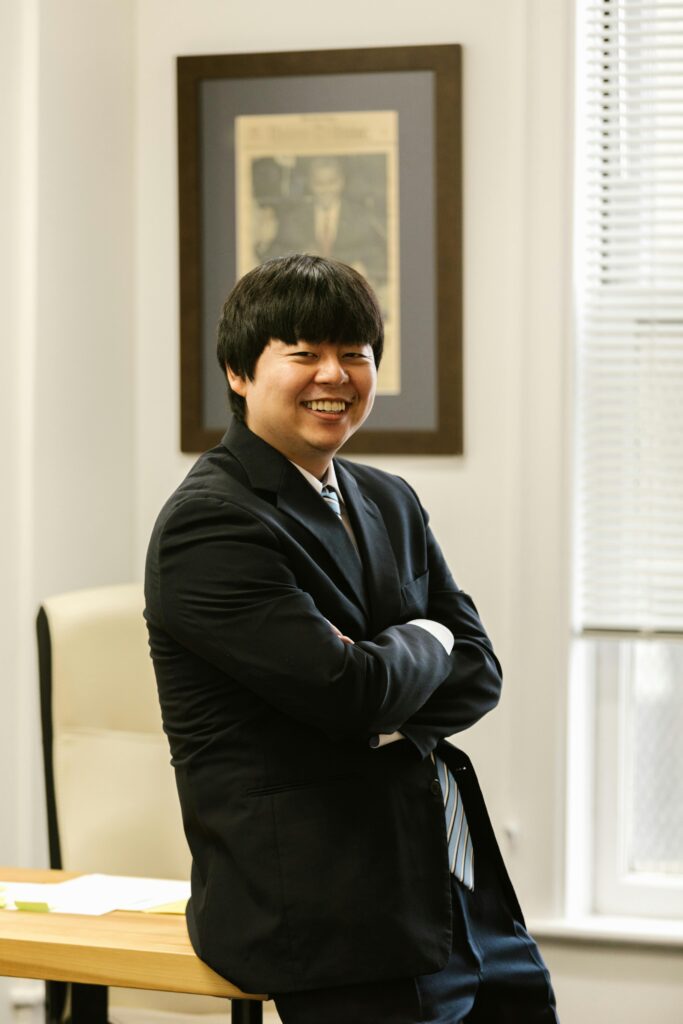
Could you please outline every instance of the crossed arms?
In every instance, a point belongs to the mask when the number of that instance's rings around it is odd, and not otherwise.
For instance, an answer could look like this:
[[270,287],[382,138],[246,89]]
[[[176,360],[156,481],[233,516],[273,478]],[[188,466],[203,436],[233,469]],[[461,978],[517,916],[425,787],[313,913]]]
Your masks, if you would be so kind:
[[336,635],[310,595],[302,589],[275,533],[253,511],[236,503],[205,496],[187,498],[173,509],[157,534],[158,610],[163,627],[176,641],[284,713],[337,739],[368,739],[372,734],[402,732],[426,756],[440,739],[471,726],[499,701],[501,669],[471,599],[456,587],[435,540],[428,530],[429,603],[427,617],[445,625],[455,640],[450,654],[436,637],[410,621],[390,626],[374,637],[348,643]]

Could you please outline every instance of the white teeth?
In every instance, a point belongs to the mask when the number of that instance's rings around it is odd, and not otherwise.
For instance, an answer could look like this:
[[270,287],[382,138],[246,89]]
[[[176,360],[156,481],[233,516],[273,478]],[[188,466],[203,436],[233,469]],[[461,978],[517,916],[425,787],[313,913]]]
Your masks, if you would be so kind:
[[314,411],[333,412],[344,412],[346,402],[338,400],[313,400],[304,403],[307,407]]

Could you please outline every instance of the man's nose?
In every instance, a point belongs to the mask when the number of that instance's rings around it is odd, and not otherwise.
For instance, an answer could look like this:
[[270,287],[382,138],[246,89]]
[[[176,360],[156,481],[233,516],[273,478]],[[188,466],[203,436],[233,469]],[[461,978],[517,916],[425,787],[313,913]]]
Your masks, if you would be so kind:
[[319,383],[337,384],[342,383],[348,380],[348,373],[337,353],[331,353],[322,357],[319,361],[315,380]]

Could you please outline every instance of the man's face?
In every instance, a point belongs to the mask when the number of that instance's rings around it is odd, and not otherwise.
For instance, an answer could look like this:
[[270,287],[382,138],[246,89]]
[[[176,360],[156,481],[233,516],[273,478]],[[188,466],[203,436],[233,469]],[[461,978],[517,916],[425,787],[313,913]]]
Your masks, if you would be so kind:
[[246,401],[246,423],[251,430],[291,460],[318,477],[322,476],[335,453],[365,420],[372,408],[376,387],[376,369],[371,345],[299,342],[290,346],[278,339],[271,339],[256,363],[253,381],[227,370],[230,387]]
[[313,166],[311,170],[310,181],[310,187],[316,203],[324,207],[329,207],[338,200],[344,190],[344,178],[340,169],[334,164],[321,163]]

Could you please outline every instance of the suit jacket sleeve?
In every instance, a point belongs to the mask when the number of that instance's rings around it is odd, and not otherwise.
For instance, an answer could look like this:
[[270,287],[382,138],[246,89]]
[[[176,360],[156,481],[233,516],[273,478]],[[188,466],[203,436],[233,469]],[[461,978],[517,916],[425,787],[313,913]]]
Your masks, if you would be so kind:
[[156,528],[148,563],[149,602],[167,633],[178,642],[286,714],[336,737],[366,739],[371,732],[392,732],[418,710],[452,671],[452,662],[437,639],[418,627],[406,624],[389,627],[373,638],[349,646],[338,639],[308,593],[300,589],[294,572],[271,529],[250,508],[208,497],[187,499],[174,506]]
[[498,704],[502,683],[502,670],[472,599],[457,586],[428,524],[427,513],[423,512],[426,524],[429,574],[429,599],[427,616],[447,626],[455,636],[450,671],[446,678],[420,709],[406,721],[400,731],[415,744],[424,757],[436,747],[438,741],[470,727]]

